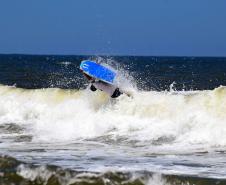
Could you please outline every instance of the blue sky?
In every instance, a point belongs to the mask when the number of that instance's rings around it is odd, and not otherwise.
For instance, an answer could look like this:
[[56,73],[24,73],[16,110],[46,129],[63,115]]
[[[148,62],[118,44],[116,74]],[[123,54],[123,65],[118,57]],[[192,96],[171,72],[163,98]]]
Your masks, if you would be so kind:
[[94,55],[98,54],[117,55],[150,55],[173,56],[226,56],[226,0],[111,0],[17,0],[0,0],[0,53],[16,53],[39,54],[89,54]]

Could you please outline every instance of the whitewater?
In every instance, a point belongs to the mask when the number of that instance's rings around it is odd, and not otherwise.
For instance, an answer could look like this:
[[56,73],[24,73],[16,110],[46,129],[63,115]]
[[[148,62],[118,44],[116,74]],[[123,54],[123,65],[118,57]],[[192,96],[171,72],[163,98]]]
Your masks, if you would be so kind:
[[225,178],[226,170],[221,163],[226,159],[221,154],[226,150],[226,87],[220,87],[213,90],[184,92],[168,91],[161,92],[151,91],[134,91],[132,98],[123,95],[115,101],[100,91],[93,93],[87,90],[65,90],[54,88],[32,90],[0,85],[0,92],[0,138],[2,142],[0,143],[1,153],[10,154],[22,160],[44,164],[47,159],[52,164],[78,170],[79,169],[91,171],[105,171],[110,169],[119,170],[148,170],[173,174],[188,174],[218,178]]

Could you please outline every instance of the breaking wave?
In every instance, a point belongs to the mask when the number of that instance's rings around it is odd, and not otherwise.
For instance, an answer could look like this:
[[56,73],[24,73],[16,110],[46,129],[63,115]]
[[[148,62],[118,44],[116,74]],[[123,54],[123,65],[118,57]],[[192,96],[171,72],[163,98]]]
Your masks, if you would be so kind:
[[[213,90],[184,92],[159,92],[151,91],[147,92],[134,90],[132,99],[124,95],[115,100],[111,99],[105,94],[101,92],[90,92],[87,90],[64,90],[55,88],[30,90],[7,86],[0,86],[0,126],[4,124],[11,124],[21,127],[16,129],[23,128],[21,132],[17,132],[17,135],[26,134],[30,136],[32,141],[49,141],[57,141],[61,142],[75,140],[81,140],[93,138],[104,138],[108,140],[135,144],[139,145],[145,143],[149,146],[157,146],[159,151],[170,151],[185,152],[197,150],[208,150],[211,148],[226,148],[226,87],[222,86]],[[0,138],[8,134],[4,131],[4,135],[0,133]]]

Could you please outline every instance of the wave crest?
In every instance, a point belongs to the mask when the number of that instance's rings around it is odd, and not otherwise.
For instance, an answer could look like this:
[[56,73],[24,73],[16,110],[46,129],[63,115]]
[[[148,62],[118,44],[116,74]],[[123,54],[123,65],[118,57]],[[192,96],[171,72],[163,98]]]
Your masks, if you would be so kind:
[[61,141],[96,138],[104,137],[113,140],[121,139],[126,142],[133,141],[140,143],[149,142],[151,146],[156,145],[168,147],[176,149],[182,147],[187,150],[187,147],[196,148],[222,147],[226,147],[226,87],[222,86],[213,90],[182,92],[159,92],[151,91],[147,92],[141,91],[134,91],[133,98],[122,96],[116,100],[112,100],[108,96],[101,92],[92,93],[87,90],[79,90],[47,89],[26,90],[14,87],[0,86],[0,124],[13,123],[23,126],[26,133],[32,135],[33,141]]

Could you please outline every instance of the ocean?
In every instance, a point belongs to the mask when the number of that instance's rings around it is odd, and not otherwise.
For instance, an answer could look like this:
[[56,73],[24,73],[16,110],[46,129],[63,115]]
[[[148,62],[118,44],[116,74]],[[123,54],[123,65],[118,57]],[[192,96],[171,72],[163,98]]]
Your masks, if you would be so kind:
[[[46,55],[0,55],[0,185],[18,185],[77,185],[100,184],[115,185],[119,184],[134,185],[226,185],[226,58],[214,57],[156,57],[134,56],[74,56]],[[92,92],[87,88],[88,83],[79,70],[80,61],[89,59],[97,61],[115,69],[118,73],[117,84],[123,89],[131,93],[132,97],[123,95],[116,99],[109,98],[105,93],[100,91]]]

